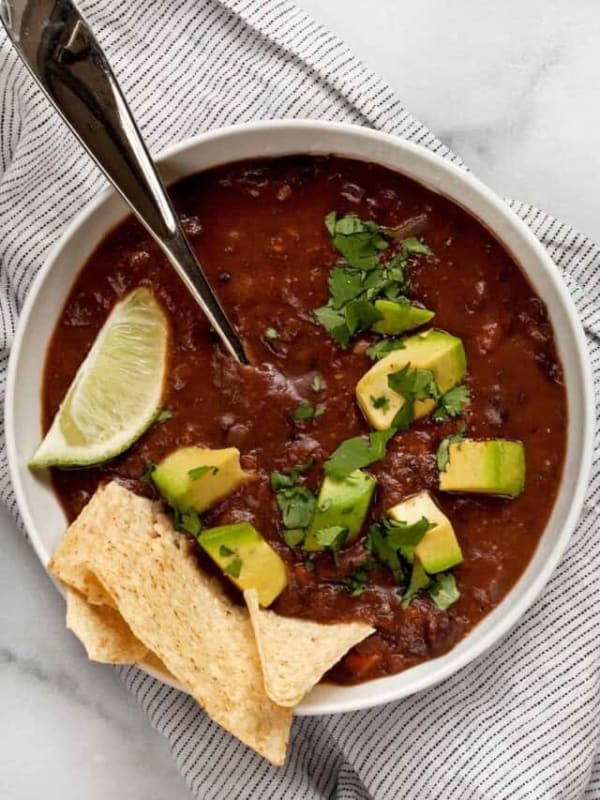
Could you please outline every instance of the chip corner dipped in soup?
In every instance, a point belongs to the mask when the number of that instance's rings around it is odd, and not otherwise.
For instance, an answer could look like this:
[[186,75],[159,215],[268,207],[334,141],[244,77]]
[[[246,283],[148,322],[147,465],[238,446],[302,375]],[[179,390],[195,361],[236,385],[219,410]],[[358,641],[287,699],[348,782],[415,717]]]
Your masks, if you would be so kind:
[[[255,638],[268,700],[279,710],[295,705],[320,677],[345,684],[389,675],[446,652],[501,600],[524,570],[546,525],[560,482],[565,449],[566,395],[546,309],[512,258],[479,222],[444,198],[383,167],[334,157],[299,156],[227,165],[183,180],[171,192],[189,238],[245,344],[253,365],[240,367],[226,353],[158,248],[136,222],[128,218],[104,239],[76,279],[49,346],[43,391],[45,439],[31,465],[52,467],[52,482],[72,525],[54,562],[54,572],[93,610],[117,615],[140,646],[161,660],[216,720],[278,764],[268,733],[246,731],[211,705],[199,678],[170,654],[168,629],[159,634],[141,620],[109,560],[120,557],[108,541],[72,574],[67,542],[92,506],[98,520],[109,503],[147,503],[148,550],[174,542],[223,601],[231,604]],[[295,624],[328,655],[302,680],[283,681],[275,643],[298,641]],[[139,547],[143,531],[133,531],[131,548]],[[173,604],[182,602],[174,582]],[[341,637],[328,649],[333,630]]]

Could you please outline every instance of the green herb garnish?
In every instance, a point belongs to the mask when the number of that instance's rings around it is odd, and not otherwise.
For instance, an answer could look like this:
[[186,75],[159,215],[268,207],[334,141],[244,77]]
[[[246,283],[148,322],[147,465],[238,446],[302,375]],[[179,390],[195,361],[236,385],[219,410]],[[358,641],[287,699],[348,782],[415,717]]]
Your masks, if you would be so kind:
[[164,422],[172,418],[173,416],[172,412],[167,409],[163,409],[157,416],[155,422],[157,424]]
[[239,577],[243,564],[242,560],[236,556],[223,568],[223,572],[235,578]]
[[394,436],[395,430],[389,429],[384,431],[372,432],[366,437],[356,437],[343,441],[329,458],[324,463],[325,474],[337,479],[344,479],[355,470],[369,465],[385,457],[387,442]]
[[149,460],[145,461],[144,471],[138,480],[148,483],[152,483],[152,475],[157,468],[156,464]]
[[304,529],[297,528],[299,529],[287,529],[283,531],[283,537],[286,544],[290,547],[294,547],[300,545],[304,540],[306,533]]
[[174,526],[176,530],[186,532],[195,537],[197,537],[201,530],[202,526],[198,513],[192,508],[182,512],[175,509],[174,512]]
[[416,239],[408,239],[401,243],[399,250],[389,261],[381,261],[381,253],[389,248],[389,242],[393,237],[393,230],[379,226],[374,222],[361,220],[352,214],[338,220],[334,211],[325,217],[325,224],[332,238],[332,244],[344,258],[344,263],[334,266],[328,277],[329,298],[327,303],[313,312],[316,318],[340,347],[347,348],[351,338],[356,332],[370,328],[374,323],[382,319],[382,314],[374,307],[374,301],[379,297],[409,303],[403,294],[408,286],[404,270],[410,256],[430,254],[429,248]]
[[440,471],[445,471],[449,462],[449,448],[450,444],[464,439],[465,427],[462,427],[458,432],[442,440],[438,448],[436,457],[437,466]]
[[383,396],[375,397],[371,396],[370,398],[372,406],[376,409],[381,409],[385,412],[389,409],[390,401],[388,397],[381,395]]
[[405,349],[405,344],[404,339],[383,339],[375,343],[367,348],[366,353],[368,358],[374,361],[380,360],[391,352],[400,349]]
[[424,517],[420,520],[411,524],[404,522],[392,520],[387,517],[382,517],[372,525],[369,531],[367,542],[369,547],[379,562],[391,570],[397,583],[402,584],[406,581],[406,568],[401,559],[411,561],[416,547],[424,536],[434,525]]
[[219,472],[219,468],[213,465],[203,465],[198,467],[188,470],[188,475],[192,480],[196,480],[200,477],[208,472],[212,471],[213,475],[215,475]]
[[432,420],[437,421],[444,421],[450,418],[458,416],[463,412],[464,408],[470,400],[470,393],[468,388],[463,385],[459,385],[452,388],[445,393],[440,399],[437,407],[431,416]]
[[367,588],[369,581],[370,572],[377,566],[377,562],[373,559],[368,559],[347,575],[343,585],[343,590],[352,597],[360,596]]
[[414,596],[417,592],[430,586],[431,582],[431,578],[426,572],[418,558],[414,560],[410,582],[408,588],[402,598],[401,606],[404,610],[409,606]]
[[441,396],[434,375],[430,370],[418,368],[412,368],[410,362],[397,372],[388,375],[388,384],[390,388],[404,398],[404,402],[391,424],[394,429],[402,431],[406,430],[414,420],[414,403],[418,400],[432,399],[437,400]]
[[322,416],[325,412],[325,407],[321,405],[313,406],[308,403],[302,403],[293,411],[293,417],[295,421],[305,421],[314,419]]
[[318,544],[323,548],[332,552],[336,565],[338,562],[338,554],[348,535],[348,529],[341,526],[330,526],[332,527],[322,528],[315,532],[315,538]]
[[452,573],[440,573],[434,576],[433,582],[429,589],[429,593],[434,603],[438,609],[445,611],[460,598],[460,593],[457,587],[455,578]]
[[223,544],[221,544],[219,548],[219,555],[222,557],[226,557],[235,555],[235,551]]
[[315,460],[310,459],[306,464],[302,464],[285,473],[277,471],[272,472],[270,478],[271,486],[275,492],[277,503],[281,512],[284,527],[289,530],[306,529],[310,525],[316,506],[316,497],[307,487],[298,483],[299,475],[311,468]]
[[278,332],[275,328],[271,327],[269,327],[265,329],[264,334],[265,338],[269,340],[274,340],[278,338],[279,336]]

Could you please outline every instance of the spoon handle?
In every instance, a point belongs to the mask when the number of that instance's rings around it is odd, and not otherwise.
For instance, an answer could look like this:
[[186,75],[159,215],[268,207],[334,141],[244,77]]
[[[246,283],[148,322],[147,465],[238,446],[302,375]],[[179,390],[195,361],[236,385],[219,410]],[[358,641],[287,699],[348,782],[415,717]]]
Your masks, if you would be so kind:
[[0,16],[14,47],[43,91],[97,164],[160,246],[230,353],[241,363],[248,363],[242,343],[215,294],[187,240],[160,178],[109,64],[92,31],[71,0],[0,0]]

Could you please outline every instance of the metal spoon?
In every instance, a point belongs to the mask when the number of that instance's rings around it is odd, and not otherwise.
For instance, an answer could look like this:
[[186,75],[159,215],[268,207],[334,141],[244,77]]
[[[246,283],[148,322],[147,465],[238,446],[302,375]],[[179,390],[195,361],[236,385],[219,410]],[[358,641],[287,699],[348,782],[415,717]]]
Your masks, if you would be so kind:
[[70,0],[0,0],[0,15],[12,44],[45,94],[88,152],[162,249],[230,353],[241,363],[249,363],[242,343],[215,294],[188,242],[109,64],[87,23]]

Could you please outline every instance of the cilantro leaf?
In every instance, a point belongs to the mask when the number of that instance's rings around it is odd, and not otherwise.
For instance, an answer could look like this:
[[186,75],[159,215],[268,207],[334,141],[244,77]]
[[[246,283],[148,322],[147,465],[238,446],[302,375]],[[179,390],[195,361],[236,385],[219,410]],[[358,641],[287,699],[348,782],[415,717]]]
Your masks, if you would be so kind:
[[237,579],[240,575],[243,564],[242,560],[237,556],[236,556],[223,568],[223,572]]
[[273,327],[269,327],[265,329],[264,334],[265,338],[270,340],[274,340],[278,338],[279,334],[277,330]]
[[455,578],[452,573],[440,573],[435,576],[432,584],[429,589],[429,593],[435,605],[441,610],[446,610],[459,599],[460,593],[457,587]]
[[431,249],[422,241],[415,237],[408,237],[402,241],[400,248],[400,252],[405,259],[410,255],[422,255],[429,256],[433,255]]
[[331,551],[337,565],[338,554],[348,535],[348,529],[341,526],[330,526],[332,527],[322,528],[315,532],[315,538],[318,544],[325,549]]
[[364,291],[362,283],[362,272],[345,267],[337,266],[330,271],[328,282],[330,297],[329,303],[333,309],[341,309],[345,304],[354,299]]
[[400,606],[405,609],[409,606],[415,594],[422,589],[427,588],[431,583],[431,579],[418,559],[415,559],[408,588],[404,595]]
[[212,465],[203,465],[198,467],[188,470],[188,475],[192,480],[196,480],[204,474],[211,471],[215,475],[219,472],[219,468]]
[[414,368],[408,363],[402,369],[388,375],[388,384],[390,388],[404,398],[404,402],[392,422],[392,427],[401,431],[406,430],[414,420],[414,404],[416,400],[439,399],[440,393],[434,375],[429,369]]
[[313,314],[319,323],[323,326],[338,345],[344,350],[348,347],[350,340],[350,333],[346,321],[345,312],[333,309],[328,304],[314,310]]
[[364,221],[353,215],[349,215],[337,220],[335,213],[329,213],[325,219],[326,226],[332,238],[332,244],[345,259],[349,265],[362,270],[374,269],[379,263],[378,256],[379,252],[386,249],[389,245],[384,235],[384,230],[372,221]]
[[155,422],[157,424],[164,422],[172,418],[173,416],[172,412],[167,409],[163,409],[157,416]]
[[300,403],[292,414],[295,421],[305,421],[317,418],[321,416],[325,413],[325,409],[323,405],[313,406],[308,403]]
[[449,447],[451,443],[460,441],[464,439],[465,427],[462,427],[458,432],[442,440],[437,450],[436,459],[438,470],[443,471],[447,468],[449,461]]
[[377,311],[372,303],[363,299],[357,299],[348,303],[345,308],[345,315],[346,323],[350,336],[360,330],[366,330],[374,323],[383,318],[381,313]]
[[221,544],[219,548],[219,555],[222,557],[226,557],[231,556],[235,554],[235,551],[223,544]]
[[370,572],[377,566],[377,562],[373,559],[368,559],[361,564],[346,576],[343,586],[344,591],[349,595],[353,597],[360,596],[367,588],[369,581]]
[[383,339],[371,345],[366,351],[366,354],[368,358],[374,361],[379,360],[395,350],[401,349],[405,349],[405,344],[404,339]]
[[283,537],[286,544],[290,547],[294,547],[300,545],[303,541],[305,537],[305,530],[297,528],[298,529],[287,529],[283,531]]
[[316,505],[316,496],[305,486],[298,484],[298,476],[312,467],[315,459],[310,459],[309,461],[298,466],[286,473],[275,471],[271,473],[270,480],[271,486],[275,492],[277,503],[282,515],[283,524],[286,529],[304,529],[309,526],[313,518]]
[[200,532],[202,527],[200,519],[198,514],[195,510],[191,508],[183,512],[176,509],[174,511],[174,526],[176,530],[187,532],[196,538]]
[[144,471],[138,480],[149,483],[152,483],[152,475],[155,471],[157,467],[153,462],[149,460],[145,460],[145,466]]
[[449,390],[440,398],[439,403],[432,415],[432,420],[437,421],[444,421],[450,418],[458,416],[463,412],[465,406],[470,400],[470,393],[468,388],[463,385],[453,387]]
[[371,405],[376,409],[381,409],[385,412],[389,409],[390,401],[388,397],[383,395],[378,397],[370,396]]
[[274,471],[271,473],[270,480],[271,486],[275,492],[288,488],[292,488],[296,485],[299,476],[311,469],[314,464],[314,458],[310,457],[306,463],[297,465],[286,472]]
[[425,517],[413,523],[392,520],[387,517],[382,517],[371,526],[368,536],[368,545],[380,563],[390,568],[397,583],[403,584],[406,578],[404,566],[399,556],[408,561],[412,560],[415,549],[427,531],[434,527]]
[[356,437],[343,441],[329,458],[324,463],[325,474],[333,478],[344,479],[355,470],[369,465],[385,457],[387,442],[394,436],[395,430],[390,429],[383,431],[371,432],[368,437]]

